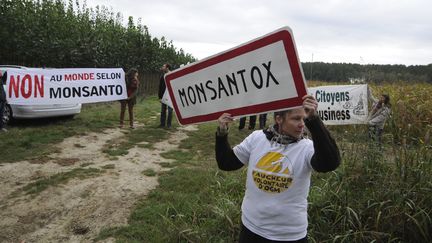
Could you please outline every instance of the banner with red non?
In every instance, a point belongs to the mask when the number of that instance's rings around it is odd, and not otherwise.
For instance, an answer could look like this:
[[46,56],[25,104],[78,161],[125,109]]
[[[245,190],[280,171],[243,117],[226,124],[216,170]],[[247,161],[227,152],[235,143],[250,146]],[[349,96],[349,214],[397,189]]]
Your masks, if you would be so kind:
[[96,68],[44,69],[35,68],[29,69],[25,69],[9,68],[7,72],[6,90],[8,103],[20,105],[32,105],[65,104],[90,103],[127,99],[124,70],[120,68],[112,68],[108,69],[100,68]]

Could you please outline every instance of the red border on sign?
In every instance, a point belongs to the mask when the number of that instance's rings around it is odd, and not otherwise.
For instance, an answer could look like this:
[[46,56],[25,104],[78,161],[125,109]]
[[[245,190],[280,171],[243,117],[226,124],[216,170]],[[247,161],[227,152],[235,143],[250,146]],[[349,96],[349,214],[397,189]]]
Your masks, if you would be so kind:
[[254,105],[234,109],[230,109],[218,112],[202,115],[185,118],[181,117],[176,100],[171,98],[179,123],[183,125],[208,121],[216,120],[224,113],[229,113],[233,116],[238,116],[261,113],[271,110],[279,110],[290,107],[301,106],[303,102],[302,97],[307,94],[306,88],[294,43],[290,32],[286,29],[281,30],[246,44],[235,49],[230,50],[221,54],[202,61],[187,67],[178,71],[174,71],[167,74],[165,78],[167,87],[170,97],[174,97],[171,82],[173,80],[186,75],[208,67],[225,61],[266,46],[279,41],[283,41],[287,58],[289,63],[295,86],[297,90],[298,97],[280,100]]

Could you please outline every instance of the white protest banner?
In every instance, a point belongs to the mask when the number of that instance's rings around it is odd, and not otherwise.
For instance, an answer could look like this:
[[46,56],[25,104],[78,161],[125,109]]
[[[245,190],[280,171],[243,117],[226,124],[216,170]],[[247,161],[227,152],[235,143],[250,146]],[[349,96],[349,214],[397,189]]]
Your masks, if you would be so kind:
[[127,99],[124,70],[120,68],[110,69],[93,69],[89,68],[77,69],[69,69],[7,69],[7,85],[6,89],[7,95],[7,99],[10,104],[29,105],[63,104],[91,103]]
[[279,110],[302,105],[302,97],[307,93],[303,74],[296,49],[292,33],[289,27],[284,27],[262,37],[253,40],[234,48],[215,55],[198,62],[188,65],[165,75],[166,84],[175,111],[180,124],[189,124],[215,120],[224,112],[230,113],[234,116],[241,116]]
[[368,108],[367,85],[341,85],[337,86],[324,86],[308,88],[308,92],[314,96],[318,102],[318,113],[323,121],[327,125],[336,125],[359,124],[364,124],[367,122],[368,114]]

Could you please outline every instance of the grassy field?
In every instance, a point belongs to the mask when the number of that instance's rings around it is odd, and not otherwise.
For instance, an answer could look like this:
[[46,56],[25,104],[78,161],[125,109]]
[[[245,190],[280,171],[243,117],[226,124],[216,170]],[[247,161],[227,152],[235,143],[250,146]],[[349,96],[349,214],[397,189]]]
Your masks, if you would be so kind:
[[[17,120],[10,125],[8,133],[0,134],[1,138],[0,143],[2,150],[2,155],[0,159],[0,163],[5,163],[23,160],[39,159],[45,155],[51,153],[56,152],[50,144],[55,144],[63,140],[64,138],[79,134],[84,134],[90,132],[100,132],[108,128],[113,128],[119,125],[119,110],[120,105],[117,101],[112,103],[84,105],[81,113],[73,118],[56,118],[21,120]],[[167,131],[151,129],[159,125],[155,123],[147,125],[133,133],[126,133],[127,141],[114,149],[108,147],[106,152],[112,154],[124,152],[133,145],[142,141],[146,141],[151,142],[156,139],[167,137]],[[151,97],[144,101],[140,102],[135,109],[136,116],[135,121],[141,123],[148,121],[150,117],[157,116],[160,108],[160,104],[155,97]]]
[[[351,126],[329,127],[337,140],[342,154],[343,162],[340,168],[334,172],[326,174],[313,173],[309,203],[309,242],[432,242],[432,210],[430,204],[432,200],[432,156],[430,142],[428,137],[432,116],[426,104],[432,105],[427,97],[432,91],[432,85],[417,84],[412,85],[385,85],[378,87],[372,86],[374,92],[389,92],[394,99],[393,114],[385,130],[385,144],[382,152],[367,141],[365,126]],[[159,186],[137,204],[129,219],[128,226],[103,229],[98,239],[114,237],[120,242],[235,242],[238,238],[240,219],[240,206],[244,192],[245,170],[226,172],[218,170],[214,157],[214,144],[215,122],[198,125],[199,130],[188,132],[189,138],[183,141],[179,149],[165,153],[164,157],[176,160],[172,169],[159,175]],[[80,115],[73,119],[49,120],[33,123],[15,124],[7,135],[1,134],[0,146],[5,153],[0,161],[10,163],[25,159],[36,159],[53,152],[49,145],[56,143],[69,136],[116,126],[118,122],[118,103],[87,106]],[[144,127],[125,133],[125,141],[114,148],[107,147],[106,153],[115,157],[141,141],[153,143],[164,139],[170,134],[170,130],[156,129],[158,119],[148,122],[149,118],[158,114],[160,106],[156,98],[150,97],[139,103],[136,108],[137,120],[146,123]],[[248,135],[248,131],[231,130],[230,141],[233,146]],[[145,175],[153,175],[152,171],[144,171]]]

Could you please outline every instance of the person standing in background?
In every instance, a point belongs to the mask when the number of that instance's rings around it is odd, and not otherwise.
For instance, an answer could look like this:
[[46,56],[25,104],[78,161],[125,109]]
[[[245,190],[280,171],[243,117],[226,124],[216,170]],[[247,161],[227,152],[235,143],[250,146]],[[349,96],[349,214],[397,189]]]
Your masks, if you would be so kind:
[[[263,113],[265,114],[261,114],[257,117],[259,117],[259,129],[264,129],[266,125],[267,115],[267,113]],[[255,115],[249,117],[249,124],[248,129],[250,130],[254,130],[255,128],[257,116]],[[241,130],[245,127],[247,117],[241,117],[239,121],[239,125],[238,129]]]
[[[173,109],[167,105],[161,102],[161,106],[160,123],[159,127],[161,128],[165,127],[170,128],[171,126]],[[162,99],[166,89],[166,87],[164,75],[170,71],[171,67],[171,65],[167,63],[165,63],[161,68],[162,74],[160,78],[159,88],[158,93],[158,97],[161,101]],[[168,115],[167,113],[166,115],[167,111],[168,109]]]
[[7,129],[3,127],[5,126],[4,122],[4,112],[6,104],[6,94],[3,85],[7,84],[6,83],[7,76],[7,72],[6,72],[1,76],[0,89],[0,132],[7,132]]
[[[382,141],[381,140],[384,126],[387,119],[390,115],[391,111],[390,97],[386,94],[382,94],[382,95],[379,100],[375,99],[375,103],[370,114],[368,123],[369,127],[369,138],[370,138],[375,141],[376,141],[380,146]],[[371,98],[373,99],[372,95]]]
[[119,127],[123,129],[124,123],[124,118],[126,107],[127,105],[129,116],[130,128],[133,129],[135,128],[134,123],[134,117],[133,108],[136,103],[137,95],[139,84],[140,83],[138,77],[138,70],[134,68],[132,68],[127,72],[126,77],[126,82],[127,94],[128,98],[120,101],[121,105],[120,118],[120,123]]
[[264,129],[266,127],[267,113],[263,113],[265,114],[260,114],[259,117],[259,129]]
[[[249,124],[248,129],[250,130],[254,130],[255,128],[256,120],[257,116],[255,115],[253,115],[249,117]],[[241,117],[239,121],[239,125],[238,129],[241,130],[245,127],[246,122],[246,118],[248,117]]]

